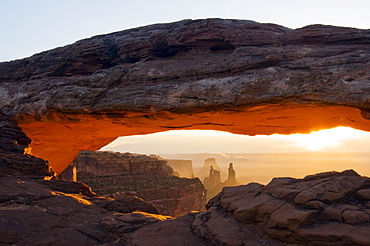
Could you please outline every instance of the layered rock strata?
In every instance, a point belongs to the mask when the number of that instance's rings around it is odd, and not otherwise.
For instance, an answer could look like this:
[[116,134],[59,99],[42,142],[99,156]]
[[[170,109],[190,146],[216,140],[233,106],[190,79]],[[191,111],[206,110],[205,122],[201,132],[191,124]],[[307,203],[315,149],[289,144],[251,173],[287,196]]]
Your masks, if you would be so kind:
[[144,155],[128,153],[97,151],[81,151],[70,165],[76,167],[78,173],[88,173],[97,176],[117,175],[124,174],[126,175],[130,174],[143,175],[148,174],[154,176],[160,176],[167,177],[173,175],[173,169],[167,165],[166,161],[160,160]]
[[[180,216],[192,211],[204,210],[206,202],[205,192],[204,187],[199,179],[189,179],[172,176],[173,171],[166,163],[166,161],[144,155],[140,155],[128,153],[93,151],[82,151],[73,162],[70,166],[76,168],[78,181],[85,183],[93,188],[95,192],[101,195],[109,196],[119,200],[127,196],[136,196],[154,204],[159,209],[162,214],[174,216]],[[66,170],[74,170],[70,168]]]
[[273,24],[263,24],[250,21],[236,20],[208,19],[204,20],[186,20],[173,23],[152,25],[99,36],[79,41],[73,44],[37,54],[29,58],[0,64],[0,110],[15,117],[28,136],[34,140],[33,147],[36,155],[49,161],[57,173],[61,173],[82,149],[93,150],[99,149],[119,136],[150,133],[173,129],[206,129],[223,130],[241,134],[305,133],[314,130],[339,126],[347,126],[370,131],[369,116],[369,81],[370,43],[369,30],[319,25],[313,25],[294,30]]

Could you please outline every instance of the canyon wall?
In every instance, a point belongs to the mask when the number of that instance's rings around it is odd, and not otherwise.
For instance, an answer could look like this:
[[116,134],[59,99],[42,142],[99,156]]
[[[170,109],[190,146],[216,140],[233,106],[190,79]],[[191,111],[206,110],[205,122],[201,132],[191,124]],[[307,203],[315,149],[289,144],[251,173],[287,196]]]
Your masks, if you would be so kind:
[[0,110],[13,117],[31,139],[34,154],[48,160],[56,173],[61,173],[81,150],[97,150],[120,136],[151,133],[174,129],[207,129],[222,130],[242,134],[306,133],[315,130],[340,126],[346,126],[369,131],[369,99],[370,35],[368,30],[320,25],[313,25],[294,30],[273,24],[263,24],[251,21],[238,20],[207,19],[203,20],[186,20],[173,23],[152,25],[84,39],[73,44],[40,53],[25,59],[0,63]]
[[111,197],[117,199],[122,199],[128,196],[137,196],[155,205],[163,215],[180,216],[188,213],[192,211],[204,210],[206,202],[205,192],[204,187],[199,179],[193,178],[193,179],[174,177],[172,168],[167,165],[165,160],[138,154],[112,152],[94,151],[81,151],[77,156],[68,169],[63,172],[61,176],[71,176],[66,173],[74,169],[70,167],[75,167],[77,174],[77,181],[82,182],[92,187],[97,194]]

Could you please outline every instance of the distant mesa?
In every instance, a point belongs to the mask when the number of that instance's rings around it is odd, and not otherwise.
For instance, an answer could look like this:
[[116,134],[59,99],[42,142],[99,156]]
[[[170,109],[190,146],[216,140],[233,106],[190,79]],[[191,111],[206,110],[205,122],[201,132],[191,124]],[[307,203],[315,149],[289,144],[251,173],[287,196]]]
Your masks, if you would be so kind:
[[111,197],[117,200],[128,199],[125,197],[140,197],[146,201],[154,204],[162,214],[178,217],[192,211],[204,210],[206,200],[204,187],[198,178],[182,178],[173,176],[174,172],[172,168],[168,166],[166,161],[157,156],[150,156],[127,153],[96,151],[81,151],[71,164],[59,177],[66,180],[83,182],[92,187],[97,194]]
[[208,158],[204,160],[204,164],[200,171],[194,175],[200,179],[200,180],[204,180],[204,179],[209,176],[211,167],[215,170],[220,172],[220,177],[221,181],[222,181],[226,180],[227,176],[227,174],[221,170],[219,166],[216,161],[216,158]]
[[174,175],[179,177],[186,178],[195,178],[194,173],[192,160],[172,159],[164,159],[161,157],[157,155],[149,155],[152,157],[162,160],[166,161],[168,166],[170,166],[173,170],[174,171]]

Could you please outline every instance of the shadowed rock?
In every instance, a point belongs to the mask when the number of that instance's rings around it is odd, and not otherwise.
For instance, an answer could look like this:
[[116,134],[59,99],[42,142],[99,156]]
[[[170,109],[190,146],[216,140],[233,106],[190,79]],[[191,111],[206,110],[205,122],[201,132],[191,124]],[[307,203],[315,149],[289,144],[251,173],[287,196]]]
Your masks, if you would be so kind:
[[30,147],[31,139],[27,137],[12,119],[0,111],[0,177],[5,176],[16,176],[34,178],[43,179],[47,176],[49,180],[53,175],[53,173],[47,161],[35,157],[30,155],[31,151]]

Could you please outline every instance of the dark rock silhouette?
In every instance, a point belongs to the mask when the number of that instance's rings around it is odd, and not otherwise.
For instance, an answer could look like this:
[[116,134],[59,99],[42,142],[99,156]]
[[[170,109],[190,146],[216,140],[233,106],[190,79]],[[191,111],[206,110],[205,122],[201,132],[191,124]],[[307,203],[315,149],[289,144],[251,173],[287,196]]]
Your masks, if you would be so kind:
[[77,171],[77,180],[91,186],[97,194],[112,197],[116,200],[126,199],[127,196],[134,196],[142,198],[147,201],[154,204],[159,210],[161,214],[173,216],[180,216],[192,211],[204,210],[206,202],[205,192],[204,187],[199,179],[189,179],[172,176],[173,172],[172,168],[167,165],[165,160],[154,157],[129,153],[125,153],[97,151],[82,151],[75,159],[67,170],[58,176],[64,176],[68,177],[72,175],[64,173],[75,170],[70,167],[75,167]]
[[4,176],[21,177],[26,177],[44,179],[44,178],[51,179],[54,175],[47,161],[35,157],[31,155],[31,148],[30,150],[31,139],[26,136],[18,125],[17,126],[13,119],[9,117],[0,111],[0,125],[1,129],[0,134],[0,177]]

